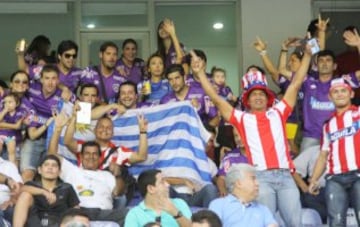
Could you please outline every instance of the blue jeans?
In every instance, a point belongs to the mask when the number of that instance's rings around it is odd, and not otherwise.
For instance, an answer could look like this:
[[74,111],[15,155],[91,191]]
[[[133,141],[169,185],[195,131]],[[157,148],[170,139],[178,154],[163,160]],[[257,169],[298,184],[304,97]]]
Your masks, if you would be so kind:
[[297,227],[301,226],[301,209],[300,194],[298,189],[291,175],[289,170],[285,169],[272,169],[274,170],[256,171],[257,179],[259,183],[259,195],[257,201],[263,204],[268,207],[275,217],[275,215],[277,210],[279,210],[281,216],[286,226],[293,227]]
[[22,171],[25,170],[36,170],[42,157],[46,155],[46,141],[43,137],[39,139],[34,140],[26,139],[24,142],[23,147],[21,151],[20,167]]
[[218,191],[215,185],[211,184],[207,184],[207,185],[203,187],[200,191],[196,192],[193,194],[178,193],[173,189],[170,186],[170,197],[173,198],[180,198],[186,201],[189,206],[197,206],[206,208],[208,207],[210,202],[216,198],[218,197]]
[[360,210],[360,171],[352,171],[344,174],[330,175],[326,177],[326,184],[325,193],[327,206],[327,210],[329,218],[329,226],[346,226],[346,216],[350,203],[354,209],[355,217],[359,226],[360,224],[359,214]]

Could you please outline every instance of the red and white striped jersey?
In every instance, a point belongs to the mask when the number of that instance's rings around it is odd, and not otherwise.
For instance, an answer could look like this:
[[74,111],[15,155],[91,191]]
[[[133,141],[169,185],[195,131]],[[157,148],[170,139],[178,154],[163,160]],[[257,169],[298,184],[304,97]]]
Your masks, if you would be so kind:
[[345,173],[349,171],[358,170],[360,166],[360,107],[352,106],[348,110],[343,113],[339,115],[335,114],[324,124],[321,145],[321,150],[324,151],[329,152],[327,166],[327,174],[336,174]]
[[[100,170],[107,169],[105,168],[109,167],[110,163],[115,163],[119,165],[130,165],[129,160],[130,157],[133,152],[134,151],[130,149],[122,146],[119,146],[116,151],[112,153],[110,157],[106,160],[106,163],[103,163],[104,159],[108,156],[112,148],[116,148],[116,146],[111,142],[109,142],[108,146],[104,148],[101,148],[101,155],[98,162],[102,164],[99,167]],[[80,154],[82,147],[82,145],[87,141],[78,140],[77,142],[78,146],[77,157],[78,166],[81,166],[81,161]]]
[[290,152],[287,139],[286,138],[285,127],[286,121],[292,110],[292,109],[283,99],[273,107],[269,108],[267,111],[250,113],[241,111],[234,109],[229,122],[236,127],[244,143],[247,156],[250,164],[254,165],[257,170],[278,169],[280,168],[294,170],[294,165],[290,157]]

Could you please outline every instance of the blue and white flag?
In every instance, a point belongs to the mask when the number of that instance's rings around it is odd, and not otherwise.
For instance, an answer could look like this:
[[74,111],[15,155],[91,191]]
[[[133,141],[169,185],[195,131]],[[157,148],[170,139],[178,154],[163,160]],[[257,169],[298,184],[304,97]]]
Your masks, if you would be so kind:
[[[200,185],[211,181],[211,174],[205,150],[206,143],[211,136],[205,129],[196,111],[192,106],[189,101],[185,101],[132,110],[128,110],[124,115],[113,117],[114,131],[114,135],[112,142],[116,145],[125,146],[137,152],[139,144],[139,129],[137,119],[137,114],[143,114],[148,121],[148,157],[146,161],[130,167],[130,171],[134,176],[138,176],[142,171],[154,168],[161,169],[166,177],[180,177],[187,178]],[[82,133],[77,132],[74,138],[84,140],[94,139],[90,132],[92,127],[90,127]],[[68,154],[61,137],[59,147],[59,154]],[[52,133],[50,126],[49,132],[51,136]]]

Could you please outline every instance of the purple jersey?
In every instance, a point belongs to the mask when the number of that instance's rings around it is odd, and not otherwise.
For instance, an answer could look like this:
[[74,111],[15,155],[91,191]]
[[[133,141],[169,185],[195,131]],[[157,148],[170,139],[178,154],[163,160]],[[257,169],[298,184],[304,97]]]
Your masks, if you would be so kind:
[[[331,79],[327,82],[323,83],[319,81],[318,76],[311,75],[313,76],[307,78],[303,84],[302,88],[304,93],[303,108],[304,123],[303,136],[308,137],[319,139],[321,138],[322,130],[323,125],[325,121],[329,119],[335,109],[334,104],[329,100],[328,95],[331,83]],[[341,76],[354,88],[359,86],[359,82],[356,77],[355,73],[352,73]]]
[[303,137],[311,137],[317,139],[321,138],[322,131],[322,127],[325,121],[330,117],[332,113],[335,109],[334,105],[329,99],[328,94],[331,80],[323,83],[318,80],[311,77],[308,77],[304,82],[302,88],[304,95],[303,110],[304,122]]
[[[205,93],[201,87],[201,89],[196,87],[189,87],[188,93],[187,94],[184,100],[189,100],[190,101],[194,99],[196,99],[199,105],[196,109],[203,123],[207,123],[209,121],[213,118],[217,116],[217,110],[214,105],[210,99]],[[174,92],[171,92],[164,96],[160,102],[160,104],[164,104],[165,103],[183,101],[183,100],[179,100],[176,96]]]
[[[13,124],[14,124],[19,120],[24,117],[27,116],[26,110],[22,109],[21,107],[17,107],[14,114],[12,115],[9,113],[6,114],[3,119],[2,122]],[[8,137],[15,136],[17,144],[18,142],[18,145],[21,141],[21,129],[17,130],[11,129],[0,129],[0,135],[5,136],[10,136]]]
[[235,164],[244,163],[248,163],[247,157],[240,153],[240,152],[239,148],[236,148],[232,150],[228,152],[227,152],[221,161],[218,172],[217,176],[225,176],[231,166],[231,165]]
[[125,65],[121,58],[117,61],[116,65],[116,69],[119,71],[120,70],[125,72],[125,75],[120,75],[122,76],[127,80],[137,84],[142,80],[142,73],[145,66],[145,64],[143,60],[139,58],[137,58],[135,59],[132,67],[128,67],[126,64]]
[[[146,103],[150,103],[152,105],[158,105],[163,97],[168,94],[171,90],[168,80],[164,79],[157,83],[150,81],[151,87],[151,94],[146,97],[145,101]],[[137,87],[138,91],[138,93],[140,93],[142,88],[143,82],[139,83]]]
[[[82,69],[74,67],[67,73],[69,74],[65,74],[58,68],[57,64],[56,66],[59,71],[59,81],[73,92],[75,92],[80,83],[80,78],[82,71]],[[41,77],[41,72],[43,67],[44,66],[40,65],[29,66],[29,72],[30,80],[34,81],[39,81]]]
[[[298,93],[298,97],[296,106],[290,116],[288,117],[287,122],[292,123],[298,123],[299,119],[301,122],[303,119],[302,113],[302,109],[304,94],[302,89],[300,89],[300,91]],[[291,81],[282,75],[280,75],[278,79],[277,83],[280,89],[282,94],[286,94],[285,93]],[[294,77],[295,73],[293,73],[292,75],[292,79]]]
[[[176,57],[177,59],[175,48],[173,44],[172,43],[168,51],[168,52],[165,57],[165,69],[170,68],[168,67],[172,65],[172,64],[176,64]],[[181,50],[185,53],[185,49],[184,45],[180,43]]]
[[[56,89],[56,91],[50,96],[46,98],[44,96],[42,92],[42,85],[39,83],[32,83],[29,88],[28,93],[29,100],[35,108],[36,112],[39,117],[47,119],[48,118],[52,117],[53,112],[57,112],[58,110],[58,104],[61,99],[61,95],[62,91],[60,89]],[[73,94],[70,100],[71,102],[75,102],[77,97]]]
[[[100,74],[99,75],[100,67],[88,67],[83,70],[81,77],[81,81],[84,85],[84,83],[95,84],[98,88],[99,92],[99,96],[103,102],[105,102],[107,97],[108,103],[115,103],[117,100],[120,84],[126,81],[125,77],[120,76],[116,70],[113,71],[112,75],[106,77]],[[101,78],[102,80],[104,85],[105,91],[103,91],[101,82]]]
[[231,101],[231,97],[233,96],[233,93],[230,87],[228,86],[220,85],[216,85],[218,88],[218,95],[222,97],[225,100]]
[[[190,74],[186,76],[186,80],[185,83],[189,86],[202,88],[201,84],[198,79],[197,81],[196,79],[195,79],[193,74]],[[211,78],[211,75],[208,73],[206,73],[208,79],[211,83],[212,85],[213,83],[213,82]]]

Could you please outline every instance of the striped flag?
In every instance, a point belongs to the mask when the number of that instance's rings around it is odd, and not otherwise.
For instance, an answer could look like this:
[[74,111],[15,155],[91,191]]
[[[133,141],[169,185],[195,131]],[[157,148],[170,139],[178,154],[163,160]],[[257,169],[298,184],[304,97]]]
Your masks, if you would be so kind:
[[[130,166],[130,172],[135,176],[139,175],[143,170],[154,168],[161,169],[166,176],[171,177],[182,177],[187,178],[200,185],[211,181],[211,177],[210,170],[205,152],[206,141],[210,138],[210,135],[205,129],[196,111],[191,105],[189,101],[185,101],[132,110],[128,110],[124,115],[113,118],[114,130],[114,136],[112,141],[116,146],[121,145],[137,151],[139,144],[139,129],[137,119],[137,114],[143,114],[148,121],[148,158],[145,162]],[[75,136],[76,139],[86,140],[93,139],[93,134],[91,137],[91,127],[82,131],[86,133],[77,132]],[[63,144],[63,139],[60,139],[59,150],[59,154],[63,155],[68,153],[66,148]],[[50,126],[48,133],[52,134]]]

